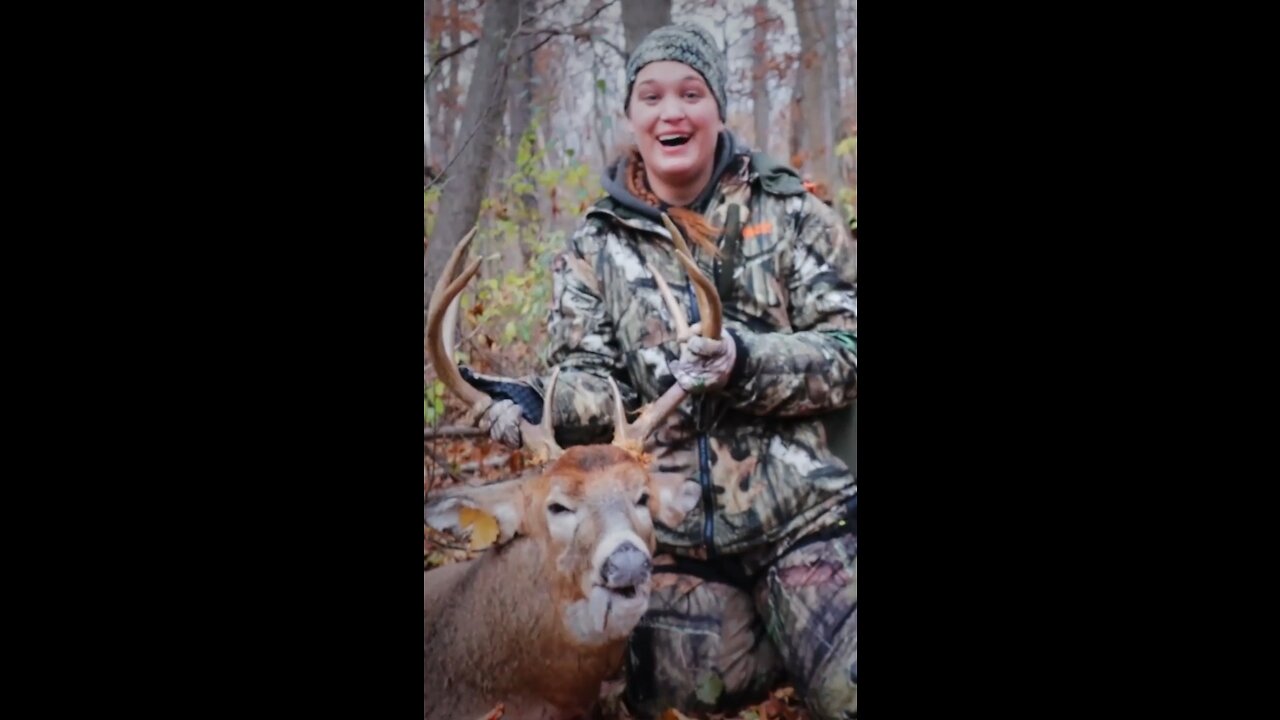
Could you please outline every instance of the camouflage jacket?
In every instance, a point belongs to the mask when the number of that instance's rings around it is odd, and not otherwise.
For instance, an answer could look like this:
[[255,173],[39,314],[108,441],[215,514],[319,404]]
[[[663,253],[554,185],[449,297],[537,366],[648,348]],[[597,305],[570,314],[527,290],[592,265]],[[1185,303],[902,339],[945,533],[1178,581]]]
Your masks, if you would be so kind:
[[[857,395],[856,242],[836,212],[803,189],[793,171],[771,164],[763,155],[735,156],[707,205],[706,217],[722,231],[731,205],[738,205],[740,249],[729,254],[725,231],[719,239],[719,260],[693,246],[697,263],[721,288],[725,325],[738,343],[737,362],[728,387],[719,394],[687,399],[655,434],[654,471],[680,474],[701,487],[701,502],[679,528],[657,528],[661,548],[691,557],[753,553],[764,555],[839,518],[838,509],[857,492],[852,472],[827,449],[824,427],[814,414],[848,406]],[[610,375],[617,381],[631,410],[660,396],[674,381],[667,364],[680,354],[675,331],[646,263],[662,273],[694,323],[697,306],[666,229],[612,195],[595,204],[554,265],[548,365],[561,367],[553,419],[564,443],[607,441],[612,431]]]

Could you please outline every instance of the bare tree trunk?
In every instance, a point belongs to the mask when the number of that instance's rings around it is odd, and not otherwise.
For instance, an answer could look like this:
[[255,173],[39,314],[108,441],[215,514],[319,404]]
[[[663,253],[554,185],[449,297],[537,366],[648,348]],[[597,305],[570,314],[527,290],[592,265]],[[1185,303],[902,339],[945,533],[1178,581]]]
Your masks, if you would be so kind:
[[[517,271],[525,267],[527,259],[527,248],[537,233],[538,203],[536,193],[536,177],[529,166],[521,167],[521,153],[530,158],[536,149],[536,142],[526,136],[530,129],[533,116],[534,96],[534,54],[532,50],[536,39],[533,35],[518,35],[513,44],[513,55],[507,105],[507,130],[506,177],[523,172],[524,178],[534,189],[520,194],[514,211],[517,234],[514,243],[502,248],[502,268],[507,271]],[[526,21],[537,13],[537,0],[518,0],[521,7],[519,21]]]
[[[593,108],[595,119],[595,132],[601,159],[601,165],[607,164],[610,160],[606,139],[607,130],[604,123],[612,117],[603,104],[603,94],[597,81],[593,86]],[[601,75],[600,69],[599,56],[593,53],[593,77],[599,79]]]
[[752,97],[755,138],[755,147],[761,151],[768,152],[768,148],[771,106],[768,85],[768,60],[769,52],[767,19],[770,15],[767,0],[757,0],[754,10],[755,26],[753,38]]
[[671,0],[622,0],[621,11],[625,34],[626,50],[628,57],[635,47],[648,33],[657,28],[671,23]]
[[456,151],[457,157],[448,173],[450,178],[442,191],[440,210],[424,262],[424,324],[426,302],[448,256],[465,233],[475,224],[489,175],[495,147],[502,122],[508,61],[512,58],[513,37],[520,0],[487,0],[476,62],[466,100]]
[[856,122],[857,110],[857,0],[852,0],[852,36],[850,40],[851,93],[852,107],[853,110],[852,115]]
[[822,36],[823,50],[821,54],[823,85],[823,110],[827,116],[827,120],[823,142],[826,148],[825,154],[829,163],[828,187],[831,198],[836,197],[844,181],[839,170],[839,162],[835,155],[835,148],[840,138],[840,129],[842,125],[842,110],[839,65],[838,25],[836,11],[836,0],[814,0],[818,11],[819,26]]
[[[458,101],[462,94],[458,77],[463,58],[460,54],[455,54],[450,58],[449,73],[449,80],[447,88],[447,97],[448,101],[445,107],[445,137],[450,157],[458,151],[454,146],[455,132],[458,109]],[[448,30],[451,50],[457,50],[461,45],[461,21],[459,7],[460,0],[450,0]]]
[[449,145],[447,132],[449,127],[445,80],[445,75],[438,66],[438,59],[443,52],[443,30],[445,22],[442,6],[444,0],[425,0],[427,20],[427,39],[430,51],[431,77],[425,89],[431,114],[430,163],[438,172],[448,159]]
[[431,0],[424,0],[424,178],[429,175],[430,159],[430,97],[427,76],[430,69],[429,18],[432,4]]
[[829,188],[833,187],[834,176],[832,159],[834,148],[834,130],[831,124],[832,115],[828,105],[826,83],[831,81],[825,65],[835,57],[824,58],[825,36],[831,31],[823,32],[820,6],[829,0],[797,0],[795,9],[801,44],[800,83],[803,93],[805,176]]
[[[509,158],[513,167],[518,166],[519,142],[528,129],[533,115],[534,93],[534,54],[532,50],[535,38],[531,35],[521,35],[516,38],[514,45],[514,55],[515,59],[511,65],[510,90],[508,97],[508,107],[509,133],[508,138]],[[521,0],[521,19],[532,17],[537,11],[536,0]]]
[[804,171],[805,128],[803,107],[804,95],[802,86],[803,70],[797,65],[796,72],[796,79],[793,83],[793,92],[790,107],[790,134],[789,139],[790,161],[799,170]]
[[[529,130],[533,116],[534,96],[534,54],[532,50],[536,39],[531,35],[519,35],[514,43],[515,59],[512,65],[507,114],[508,120],[508,163],[512,172],[531,171],[531,167],[521,168],[520,161],[522,144],[525,157],[531,157],[536,149],[536,141],[525,137]],[[517,219],[520,234],[513,252],[504,255],[504,265],[511,270],[523,267],[526,259],[525,244],[537,232],[532,226],[537,217],[538,204],[536,193],[532,190],[519,195],[520,215]],[[521,0],[521,21],[535,16],[537,12],[537,0]],[[532,172],[528,172],[528,182],[536,187],[536,182]]]
[[[842,130],[846,133],[856,134],[858,104],[857,99],[857,0],[851,0],[851,17],[848,24],[850,35],[847,42],[849,49],[849,62],[850,72],[849,93],[847,102],[849,109]],[[844,178],[850,186],[856,189],[857,177],[857,150],[856,146],[844,166]]]

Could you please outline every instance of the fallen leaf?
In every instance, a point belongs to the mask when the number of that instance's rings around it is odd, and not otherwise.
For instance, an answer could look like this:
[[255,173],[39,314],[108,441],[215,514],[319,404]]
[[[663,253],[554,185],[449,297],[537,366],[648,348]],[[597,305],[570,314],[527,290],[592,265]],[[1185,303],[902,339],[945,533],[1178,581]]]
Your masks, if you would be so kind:
[[696,694],[699,700],[709,706],[714,706],[723,692],[724,688],[724,684],[719,675],[713,672],[707,672],[699,679]]
[[459,523],[463,528],[470,528],[470,540],[468,546],[470,550],[482,550],[492,545],[498,536],[498,526],[494,517],[483,511],[464,506],[458,509]]

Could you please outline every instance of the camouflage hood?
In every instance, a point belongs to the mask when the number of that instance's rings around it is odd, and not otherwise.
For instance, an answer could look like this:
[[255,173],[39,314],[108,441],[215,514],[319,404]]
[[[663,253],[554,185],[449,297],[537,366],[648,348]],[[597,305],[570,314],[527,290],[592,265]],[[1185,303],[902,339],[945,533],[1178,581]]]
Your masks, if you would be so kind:
[[[717,154],[718,179],[705,192],[705,217],[720,232],[719,259],[695,248],[695,261],[720,287],[726,328],[738,345],[738,359],[728,388],[721,394],[687,399],[657,433],[652,455],[655,472],[674,473],[700,486],[702,501],[678,529],[659,527],[659,542],[669,550],[695,557],[744,553],[769,554],[773,548],[839,519],[837,510],[857,492],[851,471],[828,449],[818,414],[850,405],[857,393],[856,244],[838,214],[804,190],[796,172],[742,147],[726,132]],[[548,364],[562,368],[554,402],[555,422],[563,443],[608,440],[612,421],[608,376],[617,380],[630,409],[658,398],[674,382],[667,363],[678,357],[679,343],[649,268],[663,274],[693,322],[697,306],[656,211],[622,188],[621,161],[606,176],[609,196],[596,204],[554,265]]]
[[[629,156],[625,154],[606,169],[601,179],[603,189],[622,208],[660,224],[660,211],[665,211],[667,207],[654,207],[630,192],[622,180],[626,175]],[[734,135],[727,130],[719,132],[714,167],[709,184],[689,206],[694,209],[703,210],[719,184],[718,180],[735,159],[749,154],[749,149],[742,145]]]
[[[720,179],[734,161],[749,156],[752,169],[766,192],[780,196],[802,195],[806,192],[800,174],[792,168],[776,161],[763,153],[754,152],[729,131],[721,131],[717,144],[715,164],[708,186],[689,207],[703,211],[720,184]],[[628,155],[623,155],[607,168],[601,177],[602,187],[611,199],[616,202],[618,211],[646,218],[660,224],[660,212],[666,208],[652,206],[630,192],[622,180],[626,173]]]

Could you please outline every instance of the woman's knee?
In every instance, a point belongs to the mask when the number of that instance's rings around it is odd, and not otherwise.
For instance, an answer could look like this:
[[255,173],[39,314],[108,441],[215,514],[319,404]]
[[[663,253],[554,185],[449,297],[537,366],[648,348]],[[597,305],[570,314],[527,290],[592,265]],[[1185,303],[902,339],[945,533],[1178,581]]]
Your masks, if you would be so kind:
[[764,697],[781,676],[783,667],[765,631],[749,593],[736,587],[687,575],[656,573],[650,601],[650,609],[632,635],[627,652],[627,705],[638,718],[657,717],[668,708],[704,712],[723,712]]

